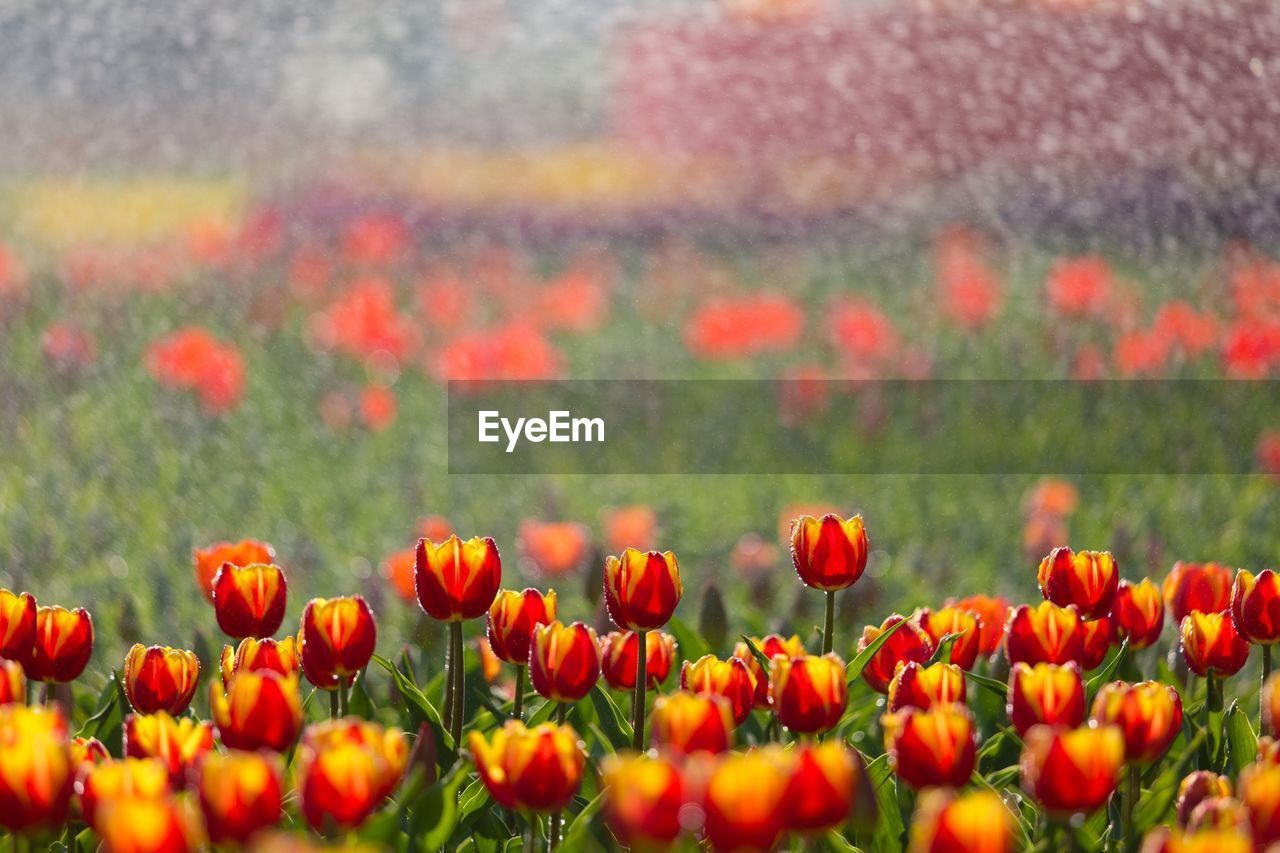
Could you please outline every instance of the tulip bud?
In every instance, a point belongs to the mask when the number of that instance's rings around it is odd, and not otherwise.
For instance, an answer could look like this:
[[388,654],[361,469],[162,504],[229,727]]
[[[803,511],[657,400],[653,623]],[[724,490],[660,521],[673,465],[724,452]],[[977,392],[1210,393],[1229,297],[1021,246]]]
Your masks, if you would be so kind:
[[158,759],[165,766],[175,787],[183,787],[188,770],[215,747],[212,723],[197,721],[189,717],[175,719],[164,711],[148,715],[131,714],[126,717],[123,734],[125,755],[129,757]]
[[911,825],[909,853],[963,853],[967,851],[982,851],[986,853],[1012,853],[1016,848],[1014,829],[1010,811],[995,790],[977,790],[962,794],[944,789],[931,789],[922,793]]
[[[637,671],[638,635],[631,631],[611,632],[600,639],[601,659],[601,671],[610,687],[616,690],[634,690]],[[646,647],[646,662],[647,686],[652,690],[666,680],[669,675],[675,657],[677,645],[673,635],[650,630],[647,634]]]
[[680,770],[666,757],[644,754],[625,753],[607,755],[602,763],[602,784],[605,791],[605,820],[618,842],[631,849],[665,849],[674,844],[682,829],[678,813],[685,802],[685,792]]
[[958,665],[939,662],[931,665],[924,665],[913,661],[904,664],[900,663],[888,691],[888,707],[891,712],[907,707],[927,709],[937,704],[964,703],[966,698],[966,684],[963,671]]
[[530,646],[533,630],[537,625],[556,621],[556,592],[550,589],[545,595],[536,589],[528,588],[521,592],[506,590],[499,591],[488,610],[487,632],[489,644],[497,658],[521,667],[528,664]]
[[73,681],[81,675],[92,655],[94,639],[94,632],[90,614],[83,608],[68,610],[59,606],[37,608],[35,653],[27,670],[28,677],[35,681],[50,683],[65,683]]
[[871,791],[860,756],[838,740],[831,740],[817,745],[802,744],[795,749],[785,799],[787,806],[787,825],[791,830],[806,833],[821,833],[843,826],[857,811],[874,808],[874,793]]
[[452,535],[438,545],[424,538],[418,541],[415,566],[415,581],[419,605],[429,616],[441,621],[460,621],[473,619],[485,614],[493,603],[501,582],[501,560],[494,539],[475,537],[464,542],[456,535]]
[[611,619],[621,628],[634,631],[659,629],[669,621],[682,596],[683,588],[676,556],[670,551],[663,552],[653,551],[644,552],[628,547],[619,557],[608,556],[605,565],[604,592],[606,607]]
[[[755,680],[754,704],[756,708],[769,708],[769,688],[770,684],[769,673],[764,670],[745,642],[740,642],[735,645],[733,656],[745,664]],[[762,639],[756,638],[752,640],[758,650],[769,660],[778,655],[790,658],[801,657],[807,653],[798,635],[786,638],[778,634],[770,634]]]
[[1235,675],[1244,665],[1249,655],[1249,644],[1240,638],[1230,617],[1223,612],[1205,613],[1194,611],[1182,620],[1180,633],[1182,654],[1189,668],[1201,677]]
[[796,733],[811,734],[828,731],[837,725],[845,711],[848,695],[844,661],[833,653],[821,656],[804,656],[792,659],[778,656],[771,661],[770,688],[770,701],[780,724]]
[[[897,630],[892,635],[869,660],[862,673],[864,680],[877,692],[886,693],[899,662],[926,662],[932,657],[935,647],[929,636],[913,619]],[[866,626],[858,643],[858,652],[863,651],[884,632],[907,620],[902,615],[890,615],[879,627]]]
[[227,563],[242,567],[257,564],[273,564],[275,555],[274,550],[270,544],[252,539],[245,539],[237,543],[218,542],[204,548],[193,548],[193,557],[197,584],[210,604],[214,604],[214,579],[221,567]]
[[1072,729],[1058,729],[1043,725],[1032,727],[1025,735],[1021,764],[1023,789],[1038,801],[1047,813],[1057,818],[1064,818],[1092,813],[1103,805],[1114,791],[1124,761],[1125,743],[1121,730],[1115,726],[1091,725]]
[[126,797],[105,801],[99,810],[96,830],[102,841],[102,849],[111,853],[191,853],[201,848],[201,836],[198,817],[192,813],[186,800]]
[[586,758],[576,732],[567,725],[544,724],[531,728],[518,721],[508,721],[503,728],[496,730],[488,740],[479,732],[471,732],[468,743],[480,777],[493,799],[505,808],[547,813],[559,811],[567,805],[579,789]]
[[1190,814],[1186,828],[1188,834],[1195,835],[1202,832],[1217,831],[1248,832],[1250,825],[1250,816],[1242,803],[1228,795],[1203,799]]
[[100,805],[115,800],[133,798],[159,799],[167,797],[173,791],[170,775],[163,761],[149,758],[126,757],[118,760],[109,760],[94,767],[82,776],[76,785],[78,790],[82,813],[89,826],[96,829],[99,825],[98,816]]
[[891,764],[904,782],[916,790],[933,786],[962,786],[968,781],[976,765],[976,748],[973,717],[964,705],[936,705],[926,711],[910,707],[886,714],[882,720],[885,733],[886,750]]
[[1004,634],[1011,608],[1004,597],[981,595],[973,595],[948,603],[948,606],[954,606],[972,613],[979,619],[980,627],[979,651],[982,656],[990,656],[998,650],[1004,638]]
[[1130,651],[1147,648],[1154,644],[1162,632],[1164,617],[1164,602],[1158,589],[1150,579],[1145,578],[1135,585],[1126,580],[1120,582],[1111,615],[1118,637],[1128,640]]
[[75,767],[71,760],[66,719],[58,709],[32,708],[18,704],[0,705],[0,827],[14,834],[50,831],[60,827],[65,821],[73,788]]
[[1192,611],[1207,613],[1222,612],[1229,608],[1232,576],[1228,568],[1216,563],[1206,563],[1202,564],[1177,562],[1163,583],[1162,590],[1166,606],[1172,613],[1174,621],[1180,624]]
[[1268,645],[1280,642],[1280,576],[1268,568],[1255,576],[1246,570],[1239,570],[1232,586],[1230,601],[1230,613],[1237,632],[1242,638],[1251,643]]
[[283,571],[278,566],[267,564],[254,564],[242,567],[227,562],[218,571],[213,580],[214,607],[220,629],[229,636],[237,639],[247,637],[270,637],[279,629],[285,613],[287,594],[287,582]]
[[869,540],[861,515],[855,515],[845,521],[835,514],[827,514],[818,519],[805,514],[791,521],[791,553],[793,565],[802,582],[812,588],[827,591],[843,589],[853,585],[865,572],[869,551]]
[[1252,837],[1256,850],[1265,850],[1273,843],[1280,839],[1280,765],[1269,763],[1253,763],[1242,769],[1238,780],[1237,796],[1248,810]]
[[11,703],[26,704],[27,684],[24,669],[19,662],[0,657],[0,706]]
[[1088,620],[1105,616],[1110,613],[1119,581],[1119,573],[1113,556],[1108,552],[1083,551],[1073,552],[1069,547],[1059,546],[1041,561],[1038,574],[1039,585],[1045,599],[1063,607],[1074,605],[1082,618]]
[[162,710],[176,715],[183,713],[189,705],[199,682],[200,662],[193,652],[158,646],[145,647],[136,643],[126,656],[123,675],[123,685],[130,704],[138,714],[152,714]]
[[652,709],[651,742],[654,747],[688,755],[698,752],[719,753],[730,749],[734,725],[729,701],[718,695],[697,695],[681,691],[656,698]]
[[772,850],[785,828],[786,800],[789,779],[787,772],[789,762],[780,747],[773,745],[753,749],[745,753],[727,752],[717,762],[706,784],[704,831],[713,848],[719,850]]
[[1009,719],[1020,737],[1035,725],[1076,727],[1085,720],[1085,691],[1079,665],[1073,662],[1060,665],[1041,663],[1033,665],[1018,663],[1013,665],[1010,675],[1007,708]]
[[1040,662],[1062,664],[1071,661],[1080,661],[1083,655],[1084,627],[1075,609],[1071,607],[1061,607],[1046,600],[1037,606],[1023,605],[1016,608],[1010,616],[1005,639],[1005,653],[1010,664],[1021,662],[1032,664]]
[[936,649],[945,637],[951,634],[954,638],[950,651],[950,662],[966,671],[972,668],[979,654],[982,625],[980,618],[969,611],[956,606],[948,606],[936,611],[922,610],[916,620],[929,636]]
[[1226,777],[1207,770],[1199,770],[1189,774],[1179,783],[1176,805],[1177,820],[1180,826],[1186,827],[1193,811],[1204,800],[1219,797],[1229,797],[1232,793],[1231,781]]
[[33,656],[36,642],[37,606],[35,598],[28,593],[15,594],[7,589],[0,588],[0,657],[18,662],[25,667],[29,666]]
[[311,828],[319,832],[347,831],[359,827],[396,789],[407,765],[409,747],[403,731],[356,719],[325,721],[309,727],[301,740],[297,754],[297,785],[300,811]]
[[324,690],[336,690],[343,681],[349,686],[356,676],[370,661],[376,646],[377,631],[373,613],[361,595],[327,599],[313,598],[304,609],[299,644],[303,673],[312,684]]
[[1114,627],[1109,617],[1101,617],[1097,619],[1081,622],[1082,633],[1081,655],[1079,659],[1082,670],[1087,671],[1095,669],[1103,663],[1114,639]]
[[681,671],[681,687],[690,692],[701,695],[720,695],[729,701],[735,726],[742,724],[750,713],[754,703],[755,682],[745,664],[737,658],[721,660],[712,655],[706,655],[693,662],[685,662]]
[[222,744],[229,749],[252,751],[264,749],[280,752],[287,750],[296,739],[303,722],[303,712],[296,675],[282,676],[269,670],[237,672],[224,689],[219,680],[211,682],[210,712]]
[[1146,765],[1162,757],[1181,730],[1183,712],[1180,694],[1171,686],[1152,681],[1133,684],[1116,681],[1104,685],[1095,696],[1092,711],[1092,720],[1099,724],[1112,724],[1118,726],[1124,735],[1127,762]]
[[585,697],[595,685],[600,675],[599,641],[593,629],[580,622],[566,626],[557,620],[548,624],[541,624],[534,628],[529,660],[531,683],[535,690],[545,698],[559,702],[575,702]]
[[225,688],[237,672],[268,670],[283,675],[299,675],[300,665],[296,638],[291,636],[279,641],[272,639],[244,638],[235,649],[228,645],[223,648],[220,665],[220,675]]

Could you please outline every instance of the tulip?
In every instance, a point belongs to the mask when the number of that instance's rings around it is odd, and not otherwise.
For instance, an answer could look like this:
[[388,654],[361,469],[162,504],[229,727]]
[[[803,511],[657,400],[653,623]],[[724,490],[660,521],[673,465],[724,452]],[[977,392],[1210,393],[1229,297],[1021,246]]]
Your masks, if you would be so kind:
[[28,593],[15,594],[7,589],[0,588],[0,657],[18,662],[25,667],[29,665],[32,659],[36,642],[37,606],[35,598]]
[[[616,690],[634,690],[639,641],[635,631],[611,632],[600,639],[602,674],[609,686]],[[678,644],[672,635],[655,631],[650,631],[646,642],[648,654],[646,663],[649,689],[654,689],[669,677]]]
[[1228,777],[1206,770],[1198,770],[1189,774],[1181,780],[1178,789],[1176,804],[1177,821],[1180,826],[1186,827],[1193,811],[1204,800],[1219,797],[1229,797],[1232,793],[1232,786]]
[[1190,814],[1186,828],[1187,833],[1196,834],[1207,831],[1221,831],[1248,832],[1250,828],[1250,816],[1244,805],[1228,795],[1203,799]]
[[293,744],[302,726],[303,712],[296,675],[283,676],[271,671],[245,671],[234,674],[225,689],[217,679],[211,683],[210,711],[222,744],[229,749],[252,751],[263,749],[283,752]]
[[302,670],[307,679],[318,688],[337,692],[337,714],[346,715],[346,694],[355,677],[371,660],[376,644],[377,632],[373,613],[361,595],[327,599],[314,598],[307,604],[302,617],[299,645]]
[[955,606],[948,606],[936,611],[923,610],[916,619],[933,642],[936,649],[945,637],[950,635],[954,638],[950,650],[950,662],[967,671],[973,667],[979,653],[982,627],[981,619],[971,611]]
[[1214,563],[1201,564],[1177,562],[1163,583],[1162,590],[1166,606],[1172,613],[1174,621],[1180,624],[1192,611],[1199,611],[1205,613],[1223,612],[1229,608],[1232,575],[1227,567]]
[[838,740],[831,740],[817,745],[801,744],[792,752],[793,761],[788,780],[786,825],[792,830],[807,833],[819,833],[834,829],[844,824],[853,816],[869,816],[874,813],[874,796],[860,756]]
[[66,719],[58,709],[32,708],[18,704],[0,705],[0,827],[18,835],[56,829],[65,821],[73,788],[75,767],[70,754]]
[[75,769],[73,774],[76,779],[80,779],[86,773],[110,759],[110,755],[102,742],[95,737],[73,737],[69,744],[72,765]]
[[717,850],[772,850],[786,827],[788,779],[788,761],[779,745],[772,745],[741,753],[727,753],[717,762],[706,783],[704,832],[712,847]]
[[955,606],[973,613],[980,620],[980,631],[979,650],[982,655],[989,656],[993,654],[1000,648],[1009,614],[1010,608],[1006,599],[998,596],[974,595],[948,602],[948,606]]
[[168,796],[173,790],[169,771],[162,761],[150,758],[127,757],[123,759],[105,761],[82,775],[76,785],[83,815],[90,827],[97,828],[99,807],[103,804],[115,800],[134,797],[150,799],[160,799]]
[[528,588],[521,592],[502,590],[498,592],[488,611],[487,626],[488,643],[496,657],[516,666],[517,677],[514,698],[513,717],[521,720],[525,680],[533,629],[538,625],[553,621],[556,617],[556,594],[553,589],[544,594],[535,589]]
[[1164,603],[1160,591],[1150,579],[1145,578],[1135,585],[1126,580],[1120,582],[1112,609],[1111,618],[1119,638],[1127,639],[1131,651],[1151,647],[1159,637],[1163,627],[1164,615]]
[[1270,844],[1280,839],[1280,765],[1269,763],[1253,763],[1242,769],[1238,780],[1237,795],[1248,811],[1255,850],[1266,850]]
[[584,698],[596,684],[600,673],[599,642],[594,630],[579,621],[567,626],[557,620],[547,624],[538,625],[534,630],[530,653],[529,663],[532,686],[543,697],[556,702],[571,703]]
[[194,652],[158,646],[145,647],[134,643],[125,659],[123,678],[125,693],[135,712],[142,714],[151,714],[161,711],[176,715],[184,712],[190,703],[199,681],[200,663]]
[[886,748],[890,763],[904,782],[915,790],[935,786],[962,786],[968,781],[976,765],[975,727],[972,715],[964,705],[935,705],[927,710],[908,707],[885,715],[882,721],[884,727]]
[[1231,617],[1238,634],[1250,643],[1266,646],[1280,642],[1280,576],[1268,569],[1255,575],[1244,569],[1238,571],[1231,589],[1230,606]]
[[225,688],[237,672],[270,670],[281,675],[297,675],[301,672],[297,638],[290,636],[279,641],[269,638],[244,638],[234,649],[228,645],[223,648],[220,665],[221,679]]
[[932,657],[935,647],[929,636],[914,620],[908,621],[903,616],[895,614],[890,616],[879,626],[866,626],[858,643],[858,651],[862,652],[882,634],[902,622],[908,622],[895,631],[870,659],[862,672],[863,679],[876,691],[886,695],[898,662],[926,662]]
[[[755,680],[754,704],[756,708],[769,708],[769,675],[752,653],[745,642],[739,642],[735,645],[733,656],[742,661],[750,671]],[[777,634],[771,634],[761,639],[753,639],[756,648],[769,660],[778,655],[792,658],[804,656],[806,652],[803,643],[797,634],[787,638]]]
[[718,753],[728,750],[732,742],[733,722],[731,705],[724,697],[717,695],[697,695],[682,691],[656,698],[653,707],[652,730],[652,746],[685,755],[699,752]]
[[891,712],[907,707],[927,709],[937,704],[965,703],[966,695],[966,684],[963,671],[958,665],[939,662],[931,665],[925,665],[912,661],[898,666],[897,671],[888,689],[888,707]]
[[263,829],[277,824],[281,820],[283,792],[278,762],[275,758],[261,753],[234,751],[226,754],[213,753],[205,757],[200,766],[198,783],[199,801],[210,841],[216,844],[247,844],[253,835]]
[[214,603],[214,578],[224,564],[229,563],[238,566],[247,566],[257,564],[270,564],[274,562],[274,550],[270,544],[252,539],[244,539],[237,543],[218,542],[204,548],[193,549],[196,581],[210,605]]
[[1152,681],[1128,684],[1119,680],[1102,686],[1095,697],[1091,717],[1097,724],[1111,724],[1119,727],[1124,736],[1126,749],[1126,762],[1141,765],[1148,765],[1163,756],[1180,731],[1182,722],[1182,703],[1178,692],[1171,686]]
[[84,670],[92,654],[94,641],[94,631],[90,614],[83,608],[68,610],[59,606],[37,608],[35,652],[26,671],[30,680],[51,683],[63,683],[74,681]]
[[182,787],[189,769],[214,748],[214,732],[211,722],[201,722],[185,716],[175,720],[166,712],[161,711],[150,715],[131,714],[126,717],[123,734],[125,755],[129,757],[158,759],[166,766],[175,787]]
[[1052,551],[1040,563],[1038,575],[1039,586],[1045,599],[1063,607],[1074,605],[1082,618],[1088,620],[1106,616],[1110,613],[1119,581],[1119,572],[1113,556],[1108,552],[1081,551],[1073,552],[1069,547],[1059,546]]
[[227,562],[218,570],[213,582],[214,607],[219,628],[231,638],[269,637],[278,630],[283,621],[287,597],[287,582],[283,571],[276,565],[260,563],[242,567]]
[[481,780],[494,800],[503,807],[542,813],[558,812],[567,806],[579,789],[586,759],[577,734],[570,726],[545,723],[529,729],[520,721],[508,721],[503,728],[494,731],[489,739],[476,730],[470,734],[468,744]]
[[1082,670],[1087,671],[1093,670],[1103,663],[1113,641],[1115,632],[1113,624],[1109,617],[1101,617],[1097,619],[1081,622],[1082,634],[1081,655],[1079,659]]
[[770,702],[780,724],[796,733],[811,734],[827,731],[835,727],[843,716],[847,703],[848,686],[845,677],[845,662],[834,653],[821,656],[804,656],[792,659],[778,656],[772,660],[770,678]]
[[1005,654],[1011,665],[1020,662],[1032,664],[1040,662],[1062,664],[1071,661],[1079,662],[1083,655],[1084,627],[1075,609],[1071,607],[1061,607],[1046,600],[1037,606],[1021,605],[1010,614],[1005,640]]
[[931,789],[922,793],[911,825],[909,853],[969,853],[976,850],[985,853],[1012,853],[1016,848],[1013,822],[1008,808],[994,790],[977,790],[961,794],[945,789]]
[[818,519],[808,515],[802,515],[791,522],[791,553],[793,565],[803,584],[826,593],[826,609],[823,636],[823,655],[832,652],[834,647],[835,592],[851,586],[864,574],[869,552],[869,540],[861,515],[855,515],[845,521],[835,514],[827,514]]
[[1035,726],[1026,732],[1021,760],[1023,789],[1038,801],[1046,812],[1055,819],[1064,820],[1072,816],[1092,813],[1104,804],[1114,791],[1123,764],[1125,749],[1124,735],[1118,727],[1091,725],[1071,729],[1055,728],[1043,725]]
[[1210,678],[1233,675],[1243,667],[1249,654],[1249,645],[1238,635],[1231,619],[1223,612],[1205,613],[1194,611],[1181,621],[1181,650],[1188,667],[1199,676]]
[[297,785],[300,812],[313,829],[321,832],[356,829],[395,791],[407,766],[410,749],[403,731],[352,718],[345,718],[319,723],[308,728],[300,743],[297,755]]
[[754,702],[755,682],[745,664],[736,658],[721,660],[712,655],[706,655],[693,662],[685,662],[681,671],[680,681],[682,689],[701,695],[720,695],[729,701],[735,726],[741,725],[750,713]]
[[1255,849],[1248,834],[1235,829],[1229,830],[1209,829],[1192,832],[1171,829],[1164,826],[1158,826],[1149,831],[1142,844],[1141,853],[1252,853]]
[[201,845],[198,818],[189,812],[184,802],[171,798],[124,797],[105,801],[99,810],[97,829],[104,853],[187,853],[198,850]]
[[680,770],[668,758],[645,754],[625,753],[607,755],[602,763],[602,786],[607,793],[604,806],[606,823],[619,843],[633,850],[657,850],[671,848],[682,829],[678,812],[685,802],[685,790]]
[[27,692],[27,683],[24,669],[18,661],[0,658],[0,705],[15,703],[22,704],[26,702]]
[[1085,720],[1085,690],[1079,666],[1074,661],[1062,665],[1042,663],[1034,664],[1018,663],[1013,666],[1010,675],[1007,706],[1007,714],[1017,733],[1022,736],[1035,725],[1076,727]]

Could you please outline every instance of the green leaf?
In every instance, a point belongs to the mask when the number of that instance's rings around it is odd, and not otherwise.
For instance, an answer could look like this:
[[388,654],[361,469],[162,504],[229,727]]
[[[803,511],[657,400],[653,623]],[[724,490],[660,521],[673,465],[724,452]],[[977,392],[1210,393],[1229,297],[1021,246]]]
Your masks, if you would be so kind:
[[753,657],[765,673],[769,672],[771,668],[771,662],[767,656],[761,651],[750,637],[745,634],[740,635],[742,640],[746,645]]
[[705,655],[710,654],[712,650],[706,640],[696,631],[687,625],[677,617],[672,617],[668,623],[667,628],[671,634],[675,637],[682,660],[694,661]]
[[416,798],[410,807],[412,814],[408,829],[409,838],[415,840],[418,850],[435,851],[443,849],[455,829],[460,816],[459,791],[470,778],[466,764],[459,762],[445,778],[433,785]]
[[1237,701],[1233,701],[1224,718],[1224,729],[1227,745],[1228,759],[1233,769],[1232,775],[1238,774],[1243,768],[1254,761],[1257,756],[1257,736],[1254,732],[1247,716],[1239,706]]
[[883,645],[900,629],[907,624],[909,620],[904,619],[883,632],[864,648],[858,652],[846,668],[846,680],[851,684],[859,678],[866,666]]
[[868,850],[878,853],[885,852],[901,853],[901,837],[905,829],[898,803],[893,774],[886,755],[882,754],[870,762],[863,755],[868,780],[875,794],[878,818],[873,829],[867,833],[859,833],[856,841]]
[[348,699],[348,713],[366,720],[373,719],[374,705],[366,687],[367,675],[368,671],[366,666],[355,679],[349,692]]
[[862,853],[861,849],[853,845],[837,831],[831,830],[822,838],[828,848],[839,853]]
[[1003,698],[1007,697],[1008,685],[1004,682],[971,672],[965,672],[965,677],[982,687]]
[[75,737],[96,737],[103,720],[118,707],[118,692],[114,682],[115,676],[110,677],[99,695],[94,713],[86,719],[84,723],[76,733]]
[[595,833],[596,817],[605,802],[606,792],[601,792],[588,803],[575,817],[563,832],[562,840],[565,850],[587,850],[594,846],[588,843]]
[[951,663],[951,653],[955,642],[964,636],[964,632],[955,632],[946,634],[942,637],[928,663],[931,664],[940,662],[947,663]]
[[372,660],[390,673],[408,708],[411,725],[415,730],[424,722],[430,726],[436,738],[437,754],[437,763],[441,769],[448,769],[457,761],[457,749],[449,732],[445,729],[435,708],[421,691],[393,664],[387,659],[375,654]]
[[614,750],[626,749],[631,745],[634,735],[634,730],[612,698],[598,682],[593,688],[589,696],[600,726]]
[[1087,682],[1086,688],[1086,707],[1091,706],[1092,700],[1098,689],[1113,677],[1120,664],[1126,656],[1128,651],[1128,639],[1126,638],[1120,645],[1117,651],[1102,669]]
[[491,803],[491,799],[482,780],[477,778],[463,791],[459,799],[458,827],[466,827],[474,817],[479,814]]

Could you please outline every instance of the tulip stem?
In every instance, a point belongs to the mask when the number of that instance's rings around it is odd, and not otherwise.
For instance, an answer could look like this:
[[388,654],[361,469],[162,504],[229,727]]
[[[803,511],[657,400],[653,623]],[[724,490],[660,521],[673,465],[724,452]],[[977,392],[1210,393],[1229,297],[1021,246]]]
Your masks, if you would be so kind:
[[453,675],[455,664],[453,639],[451,632],[449,641],[446,645],[445,678],[445,690],[443,704],[443,723],[446,730],[452,732],[452,722],[454,698],[454,684]]
[[[1270,644],[1262,644],[1262,668],[1261,681],[1264,688],[1272,672],[1272,659],[1271,655],[1272,649]],[[1259,707],[1259,723],[1258,734],[1263,735],[1264,713],[1264,705],[1266,692],[1264,690],[1260,692]],[[1273,720],[1273,725],[1277,722]]]
[[337,700],[338,716],[345,717],[348,713],[348,702],[350,685],[345,678],[341,678],[336,692],[337,696]]
[[826,590],[826,601],[825,620],[823,636],[823,655],[833,652],[833,638],[835,607],[835,590]]
[[[558,810],[551,815],[549,827],[548,846],[548,852],[556,849],[559,839],[560,830],[562,822],[562,812]],[[557,702],[555,712],[557,723],[562,726],[566,723],[568,704],[563,702]]]
[[517,672],[514,691],[512,719],[522,722],[523,702],[523,698],[525,683],[525,667],[517,664],[516,669]]
[[330,705],[330,719],[337,719],[340,715],[340,701],[338,695],[338,691],[335,689],[329,693]]
[[1121,810],[1122,818],[1122,850],[1129,850],[1135,848],[1136,836],[1134,822],[1134,814],[1136,803],[1141,791],[1141,768],[1136,764],[1128,767],[1126,785],[1122,794]]
[[637,668],[633,699],[633,748],[637,751],[643,751],[644,747],[645,703],[646,703],[645,692],[647,681],[647,631],[641,629],[637,632]]
[[455,746],[461,743],[461,739],[465,702],[464,692],[463,639],[463,626],[461,620],[450,623],[453,664],[452,678],[453,686],[453,711],[450,730]]

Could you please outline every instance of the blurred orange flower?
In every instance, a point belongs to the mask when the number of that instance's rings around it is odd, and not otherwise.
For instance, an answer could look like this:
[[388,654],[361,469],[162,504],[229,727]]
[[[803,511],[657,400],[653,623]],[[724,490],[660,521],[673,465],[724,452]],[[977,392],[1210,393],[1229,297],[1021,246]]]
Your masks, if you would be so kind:
[[522,555],[532,563],[537,572],[554,577],[566,574],[580,567],[583,563],[590,547],[590,534],[584,525],[574,522],[545,522],[534,519],[525,519],[520,523],[517,540]]

